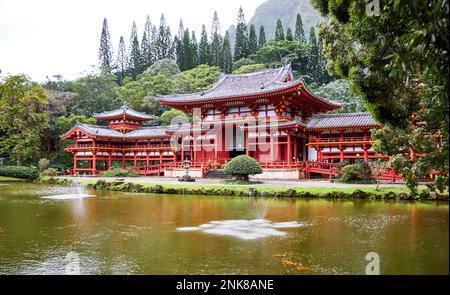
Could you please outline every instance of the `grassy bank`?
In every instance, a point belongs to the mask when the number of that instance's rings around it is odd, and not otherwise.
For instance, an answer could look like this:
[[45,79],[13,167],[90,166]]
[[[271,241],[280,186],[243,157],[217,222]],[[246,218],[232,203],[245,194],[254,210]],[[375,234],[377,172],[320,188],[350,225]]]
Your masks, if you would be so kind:
[[0,182],[23,182],[27,180],[24,179],[14,178],[12,177],[0,176]]
[[[246,196],[279,197],[327,198],[340,199],[349,199],[353,198],[366,199],[398,199],[409,200],[413,199],[420,200],[448,200],[448,195],[431,194],[425,190],[420,190],[419,196],[410,196],[406,188],[394,187],[382,187],[377,190],[373,187],[359,188],[308,188],[297,186],[287,188],[277,187],[261,187],[257,188],[247,185],[233,185],[221,184],[203,185],[181,184],[161,184],[129,182],[118,182],[113,179],[109,180],[83,179],[82,182],[89,188],[99,190],[144,193],[171,194],[196,195]],[[65,185],[72,183],[73,180],[66,178],[41,177],[38,181],[42,183]]]

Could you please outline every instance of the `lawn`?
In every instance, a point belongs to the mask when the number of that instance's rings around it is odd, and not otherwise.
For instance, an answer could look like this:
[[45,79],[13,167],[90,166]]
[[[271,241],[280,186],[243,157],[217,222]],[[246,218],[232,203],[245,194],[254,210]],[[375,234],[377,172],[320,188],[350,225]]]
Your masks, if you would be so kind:
[[23,179],[22,179],[10,177],[0,176],[0,182],[22,182],[27,180]]

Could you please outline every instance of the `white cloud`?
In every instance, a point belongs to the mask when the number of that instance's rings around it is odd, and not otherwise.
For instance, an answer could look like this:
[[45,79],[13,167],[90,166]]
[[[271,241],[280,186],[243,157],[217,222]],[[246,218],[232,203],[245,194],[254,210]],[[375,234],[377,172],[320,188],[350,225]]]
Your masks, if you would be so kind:
[[9,74],[26,73],[33,79],[44,82],[46,76],[61,74],[66,78],[71,79],[78,77],[84,71],[88,71],[91,65],[97,63],[97,54],[103,17],[107,17],[113,45],[116,49],[121,34],[128,41],[133,19],[138,27],[138,33],[142,34],[146,15],[150,15],[152,22],[158,24],[161,14],[164,13],[166,20],[170,26],[173,34],[178,30],[179,18],[183,19],[184,26],[195,31],[199,40],[201,24],[205,24],[209,31],[214,10],[218,12],[222,31],[226,30],[230,25],[235,23],[239,6],[243,7],[247,21],[252,16],[256,7],[266,0],[166,0],[162,1],[138,0],[119,1],[115,0],[69,0],[65,1],[51,0],[28,1],[22,0],[0,0],[0,69],[3,75]]

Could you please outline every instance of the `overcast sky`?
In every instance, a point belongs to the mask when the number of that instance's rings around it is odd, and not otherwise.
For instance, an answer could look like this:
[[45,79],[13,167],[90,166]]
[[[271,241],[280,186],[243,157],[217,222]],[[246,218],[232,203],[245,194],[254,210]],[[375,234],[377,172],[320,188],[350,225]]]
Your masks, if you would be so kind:
[[166,20],[170,26],[172,34],[177,32],[180,17],[183,19],[184,26],[195,31],[199,40],[201,24],[205,24],[209,32],[214,11],[218,12],[222,31],[226,30],[230,25],[236,23],[238,8],[242,5],[247,21],[251,18],[257,6],[266,0],[145,0],[27,0],[0,0],[0,64],[1,76],[22,73],[28,74],[31,78],[40,82],[45,81],[46,77],[61,74],[67,79],[73,79],[90,70],[92,65],[96,64],[103,18],[107,18],[113,46],[116,52],[119,39],[122,34],[128,46],[132,23],[135,19],[138,29],[138,33],[141,38],[146,16],[150,15],[152,23],[159,24],[160,15],[164,13]]

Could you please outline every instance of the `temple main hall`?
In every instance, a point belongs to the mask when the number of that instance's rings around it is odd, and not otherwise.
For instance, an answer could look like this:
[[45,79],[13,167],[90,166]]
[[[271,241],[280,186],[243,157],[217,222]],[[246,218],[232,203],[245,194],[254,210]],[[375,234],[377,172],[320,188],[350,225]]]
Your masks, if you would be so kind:
[[191,174],[195,177],[203,177],[212,169],[220,169],[233,157],[243,154],[253,157],[262,165],[264,173],[256,177],[267,178],[292,179],[331,176],[336,173],[332,168],[339,162],[353,163],[358,159],[366,161],[387,156],[375,154],[372,148],[371,130],[383,127],[372,119],[370,113],[335,113],[342,105],[315,95],[301,79],[294,79],[289,63],[282,67],[248,74],[223,74],[211,89],[187,94],[176,94],[157,97],[159,103],[182,111],[187,115],[192,115],[192,121],[188,121],[187,117],[174,119],[170,126],[150,126],[155,117],[124,107],[92,116],[103,124],[93,125],[78,123],[60,138],[74,141],[65,149],[73,154],[74,164],[71,174],[83,174],[96,175],[113,167],[132,169],[141,175],[161,175],[174,177],[183,175],[182,162],[188,159],[191,163]]

